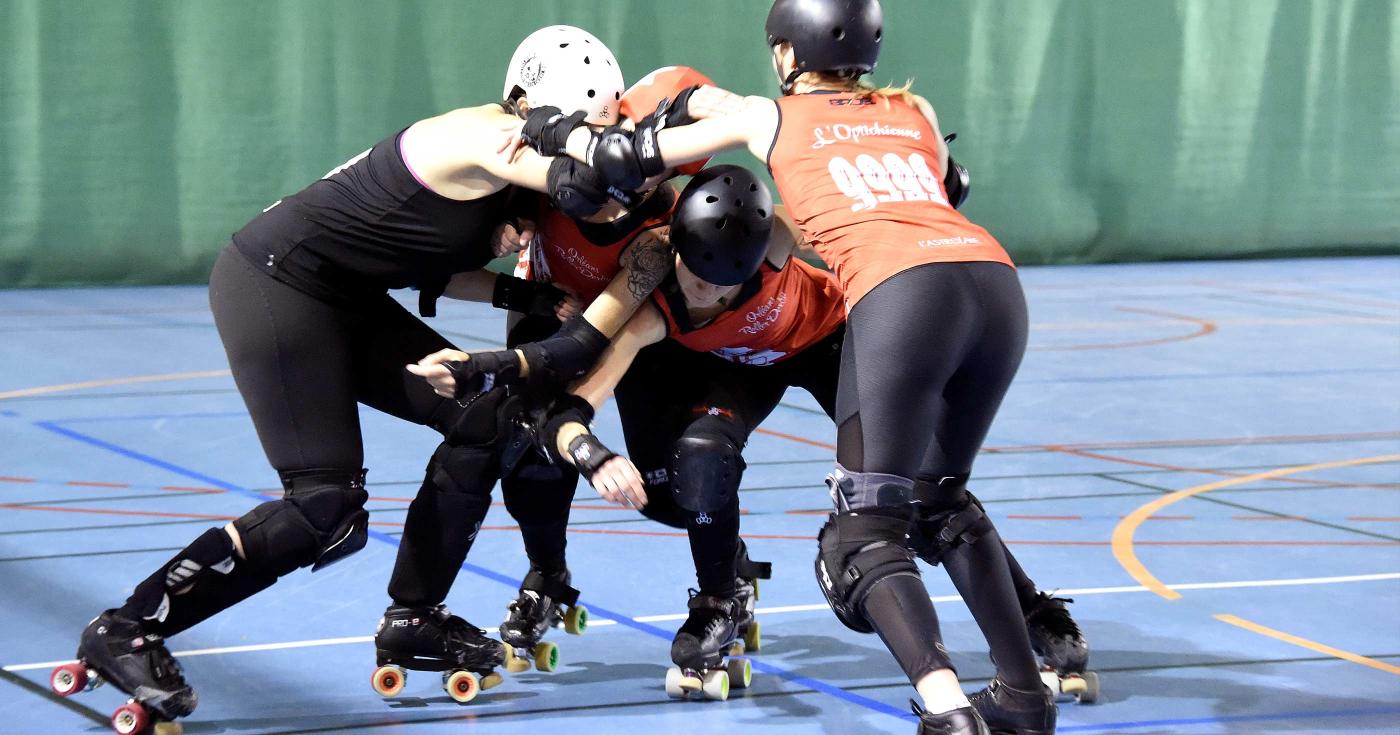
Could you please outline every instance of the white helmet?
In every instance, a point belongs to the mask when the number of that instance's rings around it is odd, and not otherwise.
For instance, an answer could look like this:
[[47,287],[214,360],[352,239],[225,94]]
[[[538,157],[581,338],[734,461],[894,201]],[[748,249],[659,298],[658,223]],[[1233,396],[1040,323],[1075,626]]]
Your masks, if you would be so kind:
[[580,28],[564,25],[554,25],[537,30],[522,41],[513,54],[505,79],[503,98],[510,99],[517,94],[516,89],[524,91],[532,107],[553,106],[568,114],[581,110],[587,113],[586,122],[597,125],[612,125],[618,121],[620,103],[625,87],[621,70],[612,52],[596,37]]

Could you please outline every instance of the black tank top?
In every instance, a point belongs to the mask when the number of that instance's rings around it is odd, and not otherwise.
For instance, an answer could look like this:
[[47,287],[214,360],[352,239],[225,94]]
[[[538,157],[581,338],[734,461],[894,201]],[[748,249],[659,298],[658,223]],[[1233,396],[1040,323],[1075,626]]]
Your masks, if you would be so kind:
[[448,199],[424,187],[403,161],[398,146],[401,130],[299,192],[272,205],[232,236],[235,247],[257,266],[274,277],[319,298],[337,301],[354,300],[357,296],[405,287],[439,290],[453,273],[482,269],[493,257],[489,238],[493,225],[503,218],[511,187],[484,198],[465,202]]

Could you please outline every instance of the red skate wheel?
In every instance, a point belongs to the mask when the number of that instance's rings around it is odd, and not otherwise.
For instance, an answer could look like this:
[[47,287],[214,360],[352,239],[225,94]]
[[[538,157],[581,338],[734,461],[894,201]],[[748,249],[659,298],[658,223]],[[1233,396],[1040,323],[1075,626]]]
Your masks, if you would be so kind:
[[450,697],[455,701],[465,704],[475,699],[481,690],[478,680],[470,671],[455,671],[446,679],[445,688]]
[[111,717],[111,723],[114,730],[121,735],[133,735],[144,732],[150,723],[149,715],[142,706],[133,701],[118,708]]
[[63,697],[68,697],[86,688],[89,682],[89,677],[86,667],[79,663],[68,663],[55,668],[51,674],[50,681],[51,690],[56,694]]
[[375,670],[371,683],[374,691],[382,697],[393,697],[402,692],[406,682],[406,676],[401,668],[391,665],[385,665]]

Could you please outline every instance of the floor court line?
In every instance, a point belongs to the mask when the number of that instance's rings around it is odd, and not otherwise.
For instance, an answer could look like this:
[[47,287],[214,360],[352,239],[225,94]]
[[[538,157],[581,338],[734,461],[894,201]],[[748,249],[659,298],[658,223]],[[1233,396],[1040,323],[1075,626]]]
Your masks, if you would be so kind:
[[[1214,582],[1179,583],[1167,585],[1174,590],[1220,590],[1348,584],[1400,580],[1400,572],[1358,575]],[[373,636],[356,636],[185,650],[173,652],[178,656],[197,656],[266,651],[372,642]],[[1152,592],[1151,588],[1141,585],[1057,589],[1052,594],[1081,596],[1126,594]],[[767,616],[829,610],[827,603],[810,604],[756,608],[756,615]],[[17,672],[50,668],[72,661],[69,660],[4,665],[3,671]],[[644,623],[681,621],[687,617],[687,613],[670,613],[630,618],[633,622]],[[604,627],[619,624],[615,619],[602,618],[590,622],[590,627]],[[930,597],[934,603],[955,602],[961,599],[957,594]],[[487,628],[488,633],[496,632],[496,628]]]

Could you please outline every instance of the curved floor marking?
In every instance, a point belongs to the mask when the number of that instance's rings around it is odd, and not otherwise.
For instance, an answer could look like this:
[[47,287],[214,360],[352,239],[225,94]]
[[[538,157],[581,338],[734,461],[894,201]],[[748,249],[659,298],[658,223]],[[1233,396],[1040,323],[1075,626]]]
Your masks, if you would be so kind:
[[1184,341],[1206,336],[1218,330],[1216,322],[1195,317],[1157,310],[1120,306],[1116,310],[1166,318],[1173,320],[1198,325],[1195,331],[1182,335],[1144,340],[1136,340],[1114,343],[1075,345],[1034,346],[1029,349],[1037,351],[1068,351],[1114,349],[1151,346]]

